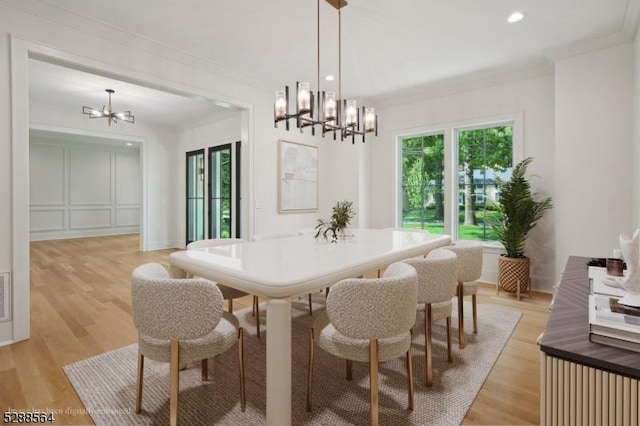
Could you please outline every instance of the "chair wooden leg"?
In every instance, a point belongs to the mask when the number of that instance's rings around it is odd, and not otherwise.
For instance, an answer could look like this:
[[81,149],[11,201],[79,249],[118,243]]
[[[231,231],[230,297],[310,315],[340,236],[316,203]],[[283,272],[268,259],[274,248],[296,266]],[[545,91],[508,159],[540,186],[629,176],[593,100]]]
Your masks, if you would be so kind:
[[370,368],[370,414],[371,426],[378,426],[378,354],[378,339],[370,340],[369,350],[370,354],[369,358]]
[[170,426],[177,426],[178,422],[178,403],[179,371],[179,346],[178,341],[172,340],[170,342]]
[[431,327],[432,307],[430,303],[425,306],[425,346],[426,368],[426,386],[432,386],[432,331]]
[[446,318],[447,330],[447,337],[448,357],[448,362],[453,362],[452,349],[452,339],[451,320],[451,316],[450,316]]
[[228,299],[228,311],[229,313],[233,313],[233,299]]
[[477,334],[478,332],[477,310],[477,299],[476,294],[472,294],[472,308],[473,320],[474,334]]
[[314,329],[311,327],[309,337],[309,348],[308,371],[307,386],[307,390],[306,411],[310,412],[312,408],[311,406],[312,388],[313,375],[314,353]]
[[308,295],[309,311],[309,315],[311,316],[313,315],[312,302],[312,296],[310,292]]
[[201,379],[203,382],[208,380],[208,361],[207,359],[203,359],[201,362]]
[[256,311],[258,304],[258,297],[254,295],[253,298],[252,315],[253,316],[255,317],[256,313]]
[[413,411],[414,407],[414,392],[413,377],[412,354],[412,349],[411,344],[406,354],[407,381],[408,387],[408,409]]
[[328,296],[329,292],[329,287],[326,287],[325,290],[325,300]]
[[352,367],[353,363],[352,360],[348,360],[347,358],[346,363],[346,380],[348,381],[352,381]]
[[144,361],[144,357],[139,350],[138,353],[138,359],[137,382],[137,387],[135,409],[135,413],[138,414],[141,412],[141,406],[143,390],[143,381]]
[[244,355],[243,340],[244,332],[243,328],[238,328],[238,352],[239,360],[238,358],[239,368],[240,394],[241,410],[243,413],[246,409],[246,398],[245,385],[244,362]]
[[254,298],[255,302],[254,307],[256,314],[256,328],[257,338],[261,338],[260,323],[260,314],[257,295],[256,297],[255,295]]
[[463,349],[465,346],[464,318],[463,297],[463,283],[459,282],[458,285],[458,328],[459,348]]

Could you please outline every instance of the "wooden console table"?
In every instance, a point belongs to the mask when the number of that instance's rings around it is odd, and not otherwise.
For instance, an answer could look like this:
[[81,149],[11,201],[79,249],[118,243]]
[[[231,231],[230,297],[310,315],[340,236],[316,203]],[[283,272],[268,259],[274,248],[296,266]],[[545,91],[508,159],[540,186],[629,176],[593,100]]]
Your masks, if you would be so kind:
[[587,262],[591,259],[583,257],[570,257],[564,270],[547,325],[540,342],[541,354],[541,410],[540,421],[542,425],[638,425],[640,421],[640,353],[589,342],[589,325],[588,298],[590,291]]

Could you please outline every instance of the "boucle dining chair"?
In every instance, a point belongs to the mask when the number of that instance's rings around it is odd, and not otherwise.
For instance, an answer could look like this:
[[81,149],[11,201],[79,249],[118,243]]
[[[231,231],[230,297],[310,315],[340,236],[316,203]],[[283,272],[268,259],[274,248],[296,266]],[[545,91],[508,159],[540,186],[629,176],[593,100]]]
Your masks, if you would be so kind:
[[[284,238],[302,235],[305,235],[300,232],[269,232],[265,233],[254,234],[252,241],[257,241],[273,239]],[[312,300],[312,295],[308,293],[309,315],[311,316],[313,315]],[[257,308],[257,296],[254,302]]]
[[[222,239],[210,239],[195,241],[188,244],[186,248],[188,250],[200,248],[214,247],[224,245],[228,245],[236,243],[244,242],[247,240],[236,238],[226,238]],[[227,300],[229,312],[233,313],[233,299],[239,298],[248,295],[249,293],[226,286],[220,283],[216,283],[221,291],[223,295],[224,300]],[[259,313],[258,298],[254,294],[252,304],[252,316],[256,318],[256,331],[257,339],[261,337],[259,317]]]
[[224,304],[221,292],[213,282],[201,278],[175,279],[163,266],[157,263],[147,263],[136,268],[132,273],[131,282],[133,323],[138,331],[138,362],[135,412],[140,413],[142,406],[144,358],[170,363],[170,425],[178,425],[179,365],[201,360],[203,382],[208,380],[207,359],[226,351],[237,342],[240,386],[240,399],[242,412],[246,409],[244,378],[243,331],[235,317],[222,309]]
[[457,293],[457,255],[451,251],[443,249],[434,249],[424,258],[413,258],[402,261],[416,268],[418,276],[418,311],[424,311],[426,378],[426,385],[431,387],[433,374],[432,359],[432,323],[437,320],[446,319],[448,362],[453,362],[451,327],[452,299]]
[[307,390],[307,411],[311,411],[311,403],[313,379],[314,347],[316,340],[320,348],[333,355],[350,361],[368,362],[370,371],[370,416],[372,425],[378,425],[378,362],[382,362],[406,355],[408,394],[408,409],[413,410],[413,397],[411,331],[416,317],[417,291],[417,274],[414,268],[405,263],[397,262],[387,268],[382,278],[356,278],[339,281],[331,289],[326,301],[326,309],[319,312],[310,331],[309,360]]
[[477,303],[476,296],[478,289],[478,280],[482,274],[483,249],[482,243],[478,241],[458,240],[452,245],[443,248],[450,250],[456,254],[458,258],[458,288],[457,292],[458,300],[458,322],[459,346],[462,350],[465,346],[464,315],[463,297],[468,295],[472,295],[473,332],[478,333],[477,316]]

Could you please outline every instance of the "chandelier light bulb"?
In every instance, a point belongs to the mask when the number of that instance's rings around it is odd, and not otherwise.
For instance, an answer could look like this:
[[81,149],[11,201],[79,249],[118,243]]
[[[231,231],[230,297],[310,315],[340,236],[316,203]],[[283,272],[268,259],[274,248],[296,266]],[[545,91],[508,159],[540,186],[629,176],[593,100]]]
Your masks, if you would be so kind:
[[370,107],[369,108],[365,108],[364,115],[364,131],[367,132],[374,131],[375,129],[375,109]]
[[307,112],[311,110],[310,87],[309,82],[300,82],[298,86],[298,97],[297,101],[298,105],[298,112]]
[[275,115],[276,119],[281,119],[286,118],[287,103],[284,91],[275,91]]
[[345,119],[345,125],[350,126],[357,125],[357,101],[353,100],[347,100],[346,104]]
[[335,92],[327,92],[325,99],[325,107],[324,116],[326,120],[334,120],[337,115],[337,107],[336,96]]

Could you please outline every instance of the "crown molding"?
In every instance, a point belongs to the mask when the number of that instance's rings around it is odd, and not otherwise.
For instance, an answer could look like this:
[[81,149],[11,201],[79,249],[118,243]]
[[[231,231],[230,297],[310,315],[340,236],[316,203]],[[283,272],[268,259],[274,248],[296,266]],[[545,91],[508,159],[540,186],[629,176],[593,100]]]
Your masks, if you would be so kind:
[[625,43],[631,42],[635,39],[640,21],[640,0],[628,0],[627,7],[620,26],[609,34],[582,40],[548,49],[543,52],[548,59],[554,62],[570,57],[614,46]]
[[416,102],[443,97],[518,81],[526,80],[552,74],[554,66],[543,57],[538,58],[519,61],[470,73],[436,81],[423,85],[405,89],[401,91],[368,98],[377,107],[391,106]]
[[634,39],[624,32],[620,31],[615,33],[595,38],[584,40],[569,44],[559,46],[543,51],[546,57],[553,62],[556,62],[563,59],[587,53],[630,42]]

